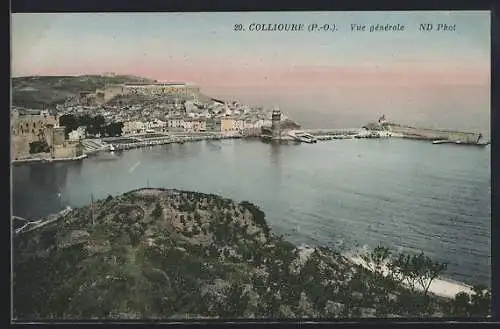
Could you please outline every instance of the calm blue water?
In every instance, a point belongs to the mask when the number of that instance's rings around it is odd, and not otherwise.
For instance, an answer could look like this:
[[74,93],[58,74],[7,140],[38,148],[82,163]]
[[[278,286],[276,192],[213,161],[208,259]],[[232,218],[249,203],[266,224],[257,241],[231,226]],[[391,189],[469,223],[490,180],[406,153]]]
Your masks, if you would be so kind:
[[153,148],[132,150],[121,153],[116,161],[102,161],[99,157],[87,159],[79,163],[23,165],[13,169],[14,193],[13,207],[15,215],[34,219],[59,210],[68,205],[75,207],[89,204],[91,192],[97,198],[119,194],[132,189],[146,186],[184,189],[217,194],[235,199],[252,201],[263,209],[273,230],[286,236],[295,243],[320,244],[350,250],[366,245],[373,247],[381,243],[394,249],[421,250],[437,260],[449,263],[447,277],[470,284],[480,283],[490,285],[491,258],[490,235],[491,204],[490,191],[490,149],[449,145],[434,145],[427,142],[393,139],[389,140],[345,140],[322,142],[311,145],[274,145],[242,140],[158,146]]

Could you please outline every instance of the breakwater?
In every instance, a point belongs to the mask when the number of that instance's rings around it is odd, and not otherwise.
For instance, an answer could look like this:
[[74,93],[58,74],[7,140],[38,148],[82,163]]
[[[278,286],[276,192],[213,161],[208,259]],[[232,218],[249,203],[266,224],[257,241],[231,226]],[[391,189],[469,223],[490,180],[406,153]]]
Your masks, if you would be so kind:
[[477,144],[482,137],[481,133],[464,132],[449,130],[441,130],[426,128],[420,128],[404,125],[394,124],[392,123],[387,125],[388,129],[392,132],[402,134],[404,138],[418,139],[431,140],[444,140],[457,141],[461,143],[468,144]]
[[303,132],[308,133],[312,135],[329,136],[338,136],[345,135],[352,136],[363,133],[366,130],[362,128],[338,128],[332,129],[325,128],[321,129],[302,129]]

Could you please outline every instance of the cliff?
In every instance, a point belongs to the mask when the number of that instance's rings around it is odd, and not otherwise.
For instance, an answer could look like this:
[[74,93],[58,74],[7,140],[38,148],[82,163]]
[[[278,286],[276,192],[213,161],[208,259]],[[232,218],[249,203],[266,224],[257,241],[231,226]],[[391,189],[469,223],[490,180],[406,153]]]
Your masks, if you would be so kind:
[[141,319],[168,318],[331,318],[346,317],[442,315],[447,313],[445,301],[436,297],[426,297],[428,302],[425,307],[418,306],[421,296],[386,278],[377,275],[353,263],[336,251],[325,248],[298,247],[271,232],[267,226],[264,213],[251,203],[245,202],[240,203],[214,195],[163,189],[141,189],[96,202],[93,206],[73,210],[55,222],[35,231],[28,232],[14,238],[14,314],[17,319]]

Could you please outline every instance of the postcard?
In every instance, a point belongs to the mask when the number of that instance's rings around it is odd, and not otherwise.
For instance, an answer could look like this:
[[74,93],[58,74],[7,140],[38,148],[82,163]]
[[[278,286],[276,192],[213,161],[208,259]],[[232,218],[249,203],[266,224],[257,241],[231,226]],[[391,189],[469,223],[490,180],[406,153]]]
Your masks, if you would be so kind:
[[13,317],[16,321],[95,320],[172,320],[341,319],[348,321],[363,318],[488,318],[491,314],[490,13],[485,11],[319,12],[90,13],[12,14],[12,62],[11,151],[12,171]]

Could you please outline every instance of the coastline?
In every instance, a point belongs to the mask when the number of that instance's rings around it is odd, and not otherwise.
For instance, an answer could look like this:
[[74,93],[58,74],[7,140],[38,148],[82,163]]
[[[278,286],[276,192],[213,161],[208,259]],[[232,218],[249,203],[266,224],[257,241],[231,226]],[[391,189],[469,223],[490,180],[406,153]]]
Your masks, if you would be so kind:
[[[197,135],[183,136],[178,136],[174,135],[162,137],[158,137],[129,143],[107,143],[108,146],[112,146],[112,149],[108,148],[102,149],[106,151],[115,150],[125,150],[137,148],[153,146],[157,145],[174,144],[181,144],[187,142],[196,142],[206,140],[238,139],[243,138],[248,138],[238,134],[219,134],[207,135],[209,134],[201,136]],[[122,138],[129,138],[127,135]]]
[[83,155],[73,157],[65,158],[32,158],[24,159],[12,160],[11,163],[14,164],[19,164],[36,163],[40,163],[38,162],[45,163],[59,162],[74,161],[82,160],[86,158],[87,158],[87,154],[81,154]]
[[[444,278],[439,277],[432,281],[428,291],[437,296],[445,298],[453,299],[458,293],[463,292],[469,294],[473,294],[472,286],[461,282],[448,280]],[[361,265],[367,269],[371,269],[367,265],[365,261],[361,259],[361,257],[353,255],[346,255],[347,258],[356,265]],[[383,266],[382,271],[386,276],[389,272],[386,266]],[[421,287],[417,286],[416,289],[422,290]]]
[[[94,155],[104,151],[118,151],[169,144],[182,144],[188,142],[194,142],[212,140],[235,139],[258,139],[263,136],[247,135],[235,132],[206,132],[200,133],[169,134],[161,137],[143,138],[138,138],[135,136],[125,136],[117,137],[116,140],[132,138],[137,140],[127,143],[114,143],[115,140],[100,140],[105,146],[99,149],[91,149],[84,151],[84,155],[68,158],[32,158],[12,160],[12,164],[47,163],[57,162],[76,161],[84,159],[90,155]],[[424,141],[431,141],[435,144],[449,144],[468,146],[484,146],[489,145],[489,142],[485,143],[464,143],[454,142],[450,140],[441,140],[437,143],[434,137],[415,135],[393,132],[377,132],[377,136],[372,136],[373,132],[362,128],[345,128],[343,129],[303,129],[303,131],[312,134],[318,141],[327,141],[344,139],[371,138],[377,139],[382,138],[397,138]]]

